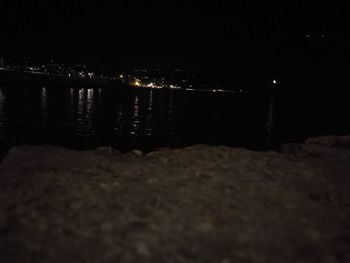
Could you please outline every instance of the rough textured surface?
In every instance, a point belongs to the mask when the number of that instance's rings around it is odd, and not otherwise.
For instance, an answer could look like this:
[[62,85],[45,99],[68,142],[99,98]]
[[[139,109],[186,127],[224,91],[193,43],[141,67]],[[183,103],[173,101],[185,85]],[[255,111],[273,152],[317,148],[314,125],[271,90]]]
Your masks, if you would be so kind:
[[224,147],[195,146],[182,149],[163,149],[143,156],[139,150],[123,155],[110,148],[101,148],[95,151],[79,152],[47,146],[39,147],[14,147],[0,166],[0,262],[215,262],[219,263],[240,262],[299,262],[350,262],[350,152],[345,148],[324,147],[314,139],[304,145],[288,145],[284,147],[285,153],[266,152],[262,153]]
[[348,135],[346,136],[324,136],[312,138],[306,140],[306,144],[314,144],[323,146],[334,147],[350,147],[350,136]]

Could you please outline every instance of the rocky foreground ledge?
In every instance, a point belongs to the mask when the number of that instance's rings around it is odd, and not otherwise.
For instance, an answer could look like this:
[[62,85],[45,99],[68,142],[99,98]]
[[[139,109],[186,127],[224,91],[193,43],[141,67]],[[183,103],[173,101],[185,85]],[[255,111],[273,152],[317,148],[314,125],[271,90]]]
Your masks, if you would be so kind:
[[274,152],[257,152],[226,147],[195,146],[182,149],[163,149],[144,155],[139,150],[122,155],[108,147],[93,151],[80,152],[54,147],[14,147],[0,165],[0,262],[214,262],[219,263],[242,262],[264,262],[269,263],[294,262],[350,262],[350,137],[322,137],[308,140],[304,145],[286,145],[282,154]]

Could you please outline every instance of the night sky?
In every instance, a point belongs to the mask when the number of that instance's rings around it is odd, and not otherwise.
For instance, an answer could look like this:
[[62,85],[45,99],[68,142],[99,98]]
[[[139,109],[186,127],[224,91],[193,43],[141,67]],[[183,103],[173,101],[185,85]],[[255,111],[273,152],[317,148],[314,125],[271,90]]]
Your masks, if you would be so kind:
[[139,3],[132,1],[108,1],[113,3],[80,1],[58,2],[40,0],[38,1],[10,1],[1,5],[1,28],[0,55],[15,56],[31,56],[39,58],[54,58],[66,61],[80,60],[93,63],[109,63],[125,65],[137,64],[146,66],[157,65],[226,65],[278,65],[282,61],[305,47],[305,38],[309,33],[313,40],[324,34],[333,49],[342,49],[345,45],[345,33],[344,7],[332,0],[325,4],[315,1],[311,4],[306,4],[302,1],[280,1],[276,3],[261,1],[259,5],[242,1],[227,1],[223,3],[216,1],[197,3],[186,1],[168,1],[158,2],[146,1]]

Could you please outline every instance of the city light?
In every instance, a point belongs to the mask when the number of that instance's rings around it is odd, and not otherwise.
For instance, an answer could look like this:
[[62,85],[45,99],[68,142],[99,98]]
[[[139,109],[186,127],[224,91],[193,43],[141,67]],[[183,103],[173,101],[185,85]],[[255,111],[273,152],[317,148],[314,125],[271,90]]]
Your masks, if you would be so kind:
[[[167,72],[163,72],[159,69],[153,70],[137,69],[127,72],[119,72],[115,74],[111,72],[105,74],[100,71],[94,71],[82,64],[64,64],[51,61],[46,64],[41,64],[27,63],[24,65],[19,65],[11,64],[10,60],[6,61],[0,58],[0,71],[8,70],[17,71],[22,71],[29,74],[36,74],[65,77],[68,79],[83,79],[84,81],[101,80],[119,81],[131,87],[154,89],[158,89],[201,92],[206,93],[246,93],[246,91],[235,89],[237,90],[227,90],[221,89],[220,83],[195,83],[193,79],[195,76],[192,71],[188,71],[179,69],[175,69],[175,72],[187,73],[181,76],[171,75]],[[272,85],[277,85],[277,79],[272,80]]]
[[140,87],[141,85],[142,84],[138,81],[136,81],[135,80],[134,85]]
[[169,88],[172,89],[181,89],[181,87],[174,85],[170,85]]

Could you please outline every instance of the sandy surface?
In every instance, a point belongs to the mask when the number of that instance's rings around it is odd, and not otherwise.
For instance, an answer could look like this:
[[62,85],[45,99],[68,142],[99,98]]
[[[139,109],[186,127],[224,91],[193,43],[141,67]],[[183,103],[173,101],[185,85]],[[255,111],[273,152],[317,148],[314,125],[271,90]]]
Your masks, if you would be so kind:
[[215,262],[220,263],[241,262],[292,263],[311,262],[350,262],[350,151],[345,137],[332,141],[329,137],[310,140],[305,145],[287,145],[284,149],[285,153],[267,152],[262,153],[225,147],[194,146],[182,149],[164,149],[144,155],[139,150],[123,155],[106,147],[95,151],[81,152],[46,146],[13,148],[0,166],[0,262]]

